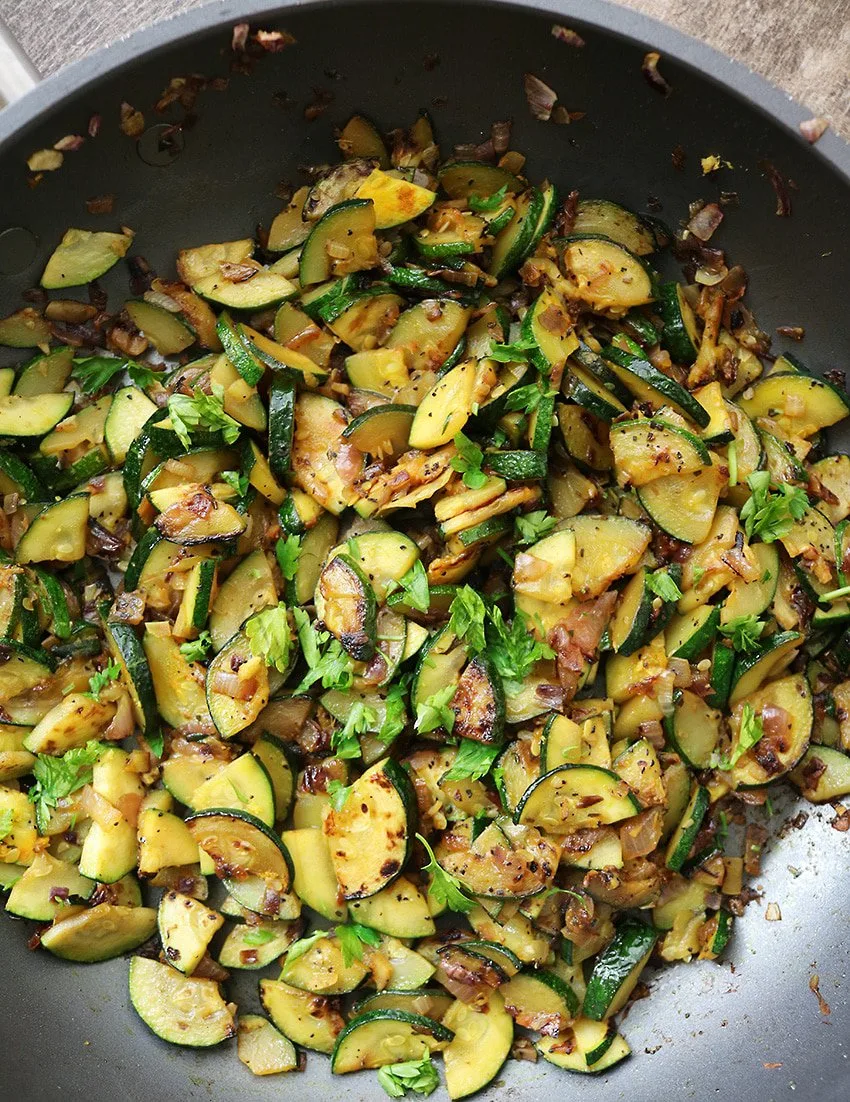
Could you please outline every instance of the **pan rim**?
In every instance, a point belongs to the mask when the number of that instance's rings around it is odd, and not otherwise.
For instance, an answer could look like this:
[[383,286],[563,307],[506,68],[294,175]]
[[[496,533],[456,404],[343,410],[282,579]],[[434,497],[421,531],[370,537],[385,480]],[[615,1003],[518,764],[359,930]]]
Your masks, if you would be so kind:
[[[202,33],[228,28],[238,21],[279,20],[306,10],[357,6],[366,0],[300,0],[286,5],[274,0],[250,0],[236,8],[231,0],[216,0],[139,30],[72,63],[47,78],[18,101],[0,110],[0,157],[11,142],[18,139],[73,94],[82,93],[124,68],[135,65],[162,49],[175,46]],[[585,0],[455,0],[467,7],[491,7],[568,19],[583,27],[599,30],[674,59],[710,83],[725,89],[747,106],[758,111],[805,146],[798,124],[811,116],[811,112],[766,79],[711,46],[653,18],[605,0],[597,0],[589,10]],[[811,152],[850,186],[850,144],[829,129]],[[368,0],[396,6],[421,6],[425,0]]]

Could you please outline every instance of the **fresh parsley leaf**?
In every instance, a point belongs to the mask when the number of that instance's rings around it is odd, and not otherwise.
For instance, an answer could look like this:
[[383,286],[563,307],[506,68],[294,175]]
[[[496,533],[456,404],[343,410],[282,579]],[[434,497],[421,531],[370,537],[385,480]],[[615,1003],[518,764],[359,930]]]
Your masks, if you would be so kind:
[[425,1056],[419,1060],[402,1062],[378,1068],[377,1078],[384,1091],[392,1098],[402,1098],[408,1090],[424,1095],[430,1095],[439,1085],[439,1078],[437,1070],[429,1056]]
[[758,619],[754,614],[743,616],[737,617],[719,628],[721,634],[731,639],[733,647],[737,652],[752,653],[759,649],[759,641],[767,625]]
[[450,607],[449,629],[462,641],[466,643],[469,650],[475,654],[481,653],[486,647],[485,625],[487,609],[482,597],[468,585],[464,585],[456,594]]
[[500,344],[492,341],[487,357],[498,362],[515,363],[527,362],[529,352],[535,348],[535,341],[528,337],[522,337],[517,342]]
[[453,457],[450,462],[453,469],[462,474],[462,479],[465,485],[472,489],[479,489],[487,482],[487,476],[481,469],[484,456],[481,448],[461,431],[454,438],[454,443],[458,454]]
[[14,816],[11,808],[5,808],[0,810],[0,840],[3,840],[11,834],[14,828]]
[[467,204],[470,210],[476,213],[482,213],[497,210],[505,200],[507,195],[507,185],[505,185],[497,191],[486,197],[479,196],[475,193],[470,194],[467,198]]
[[316,942],[328,936],[327,930],[317,930],[311,934],[298,940],[290,945],[286,953],[285,964],[289,964],[298,959],[312,949]]
[[36,782],[29,791],[28,797],[35,805],[36,822],[40,832],[45,833],[49,822],[50,809],[58,806],[59,800],[64,799],[92,781],[93,766],[103,752],[103,746],[97,740],[90,740],[85,746],[74,748],[61,757],[44,754],[37,755],[32,772]]
[[119,373],[126,370],[133,383],[142,388],[149,388],[160,378],[160,374],[127,358],[99,355],[90,357],[74,358],[71,376],[79,382],[83,393],[90,395],[102,389]]
[[487,654],[504,683],[506,694],[516,693],[524,680],[539,660],[555,658],[555,652],[546,643],[540,642],[529,629],[528,620],[521,610],[517,609],[510,627],[506,625],[500,609],[495,604],[489,611],[489,618]]
[[197,639],[188,641],[180,645],[180,652],[189,662],[200,661],[206,658],[212,648],[212,639],[209,631],[203,629],[200,633]]
[[535,383],[511,389],[508,394],[505,401],[505,410],[510,411],[518,411],[531,414],[539,405],[544,392]]
[[527,546],[535,543],[551,532],[557,522],[555,517],[548,515],[545,510],[535,510],[515,517],[515,528],[518,546]]
[[358,736],[375,730],[377,723],[377,712],[359,700],[353,702],[343,727],[333,732],[331,738],[331,746],[336,756],[345,759],[354,759],[361,757],[361,751]]
[[456,718],[454,711],[448,706],[456,692],[456,686],[451,684],[433,694],[425,702],[417,704],[417,711],[415,723],[416,729],[421,735],[441,727],[451,734]]
[[356,923],[351,923],[344,925],[335,926],[335,932],[340,942],[343,958],[344,967],[349,967],[353,961],[363,959],[363,946],[368,945],[374,948],[381,944],[381,937],[378,932],[367,926]]
[[479,779],[487,773],[498,756],[502,749],[501,745],[490,745],[473,740],[462,738],[459,746],[458,751],[451,769],[444,775],[444,779],[449,780]]
[[120,674],[120,669],[117,662],[110,661],[103,670],[95,672],[89,679],[90,692],[83,694],[96,701],[100,701],[100,692],[110,683],[116,680]]
[[433,896],[436,903],[440,906],[445,906],[454,911],[466,914],[474,908],[476,902],[464,893],[457,878],[443,870],[436,860],[434,853],[426,839],[417,832],[416,837],[424,847],[429,858],[429,862],[420,870],[429,875],[428,894]]
[[293,608],[292,613],[295,620],[302,652],[309,668],[299,684],[293,691],[293,695],[300,695],[319,680],[325,689],[347,690],[353,681],[352,662],[338,641],[327,632],[317,630],[311,622],[308,614],[303,609]]
[[235,470],[227,470],[220,473],[221,480],[235,490],[239,497],[244,497],[247,492],[249,484],[249,480],[248,476]]
[[333,779],[327,783],[326,789],[333,810],[340,811],[347,801],[352,786],[345,786],[341,780]]
[[428,612],[430,608],[430,594],[427,573],[421,561],[417,559],[413,567],[404,574],[399,583],[405,594],[405,600],[407,605],[422,612]]
[[646,575],[646,585],[650,592],[660,597],[664,602],[672,602],[681,599],[683,595],[679,587],[667,569],[660,569]]
[[301,551],[302,540],[300,536],[292,534],[283,539],[277,539],[275,547],[275,553],[278,565],[285,580],[290,581],[294,579],[297,572]]
[[770,473],[766,471],[756,471],[747,477],[747,482],[752,494],[741,510],[740,517],[745,523],[745,530],[748,540],[757,538],[767,543],[781,539],[790,532],[795,521],[801,519],[811,505],[806,494],[800,487],[783,484],[775,491],[770,491]]
[[382,743],[389,744],[404,730],[407,720],[406,696],[410,679],[408,675],[400,681],[390,686],[385,699],[386,713],[377,736]]
[[694,566],[692,572],[693,582],[694,586],[698,586],[706,572],[705,568],[698,566]]
[[168,400],[168,412],[175,433],[186,448],[191,447],[191,432],[197,429],[220,430],[226,443],[231,444],[235,442],[241,431],[241,424],[225,412],[223,407],[224,387],[219,384],[212,384],[212,394],[207,394],[195,387],[193,396],[173,393]]
[[725,772],[733,768],[744,754],[758,743],[763,736],[764,732],[761,718],[755,714],[754,708],[747,702],[743,704],[737,742],[730,757],[723,757],[711,764]]
[[285,673],[289,666],[292,641],[292,635],[286,605],[280,602],[277,606],[264,609],[252,616],[246,623],[244,629],[253,654],[264,659],[266,665],[275,667],[280,673]]
[[243,936],[243,940],[246,945],[253,947],[258,947],[268,943],[274,939],[276,935],[273,931],[267,928],[259,927],[249,927],[245,932]]

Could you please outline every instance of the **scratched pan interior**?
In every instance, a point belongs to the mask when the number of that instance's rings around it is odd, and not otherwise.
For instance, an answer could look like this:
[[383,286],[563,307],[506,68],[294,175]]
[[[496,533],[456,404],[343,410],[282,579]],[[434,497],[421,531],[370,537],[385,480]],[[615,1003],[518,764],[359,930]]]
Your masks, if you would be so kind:
[[[136,231],[137,251],[166,272],[178,247],[248,235],[279,210],[274,187],[302,164],[334,159],[332,128],[358,109],[386,128],[409,123],[420,106],[430,110],[443,148],[483,136],[494,118],[514,117],[514,146],[528,153],[529,174],[644,209],[651,194],[663,202],[662,215],[674,225],[695,197],[715,198],[719,185],[739,192],[740,208],[729,211],[718,241],[752,276],[751,302],[763,327],[804,325],[807,335],[798,351],[815,371],[844,366],[850,345],[847,147],[831,136],[812,151],[787,124],[803,116],[778,93],[708,49],[630,13],[597,2],[590,25],[579,0],[559,4],[559,19],[582,31],[588,46],[579,52],[551,38],[552,10],[453,2],[309,4],[282,11],[255,1],[254,5],[214,5],[147,32],[71,68],[0,116],[0,230],[21,225],[36,235],[37,251],[24,271],[0,276],[0,309],[17,308],[19,292],[36,282],[44,260],[69,224],[99,229],[122,221]],[[653,981],[652,997],[634,1005],[623,1026],[636,1056],[606,1077],[584,1079],[541,1065],[511,1062],[483,1097],[530,1100],[558,1090],[584,1102],[653,1102],[660,1097],[775,1102],[786,1099],[843,1102],[849,1097],[847,972],[850,910],[847,837],[829,828],[829,808],[770,850],[758,882],[765,895],[739,923],[724,962],[672,967]],[[255,1080],[237,1061],[233,1043],[205,1053],[169,1047],[149,1033],[128,1005],[125,961],[77,967],[25,949],[29,929],[4,917],[0,922],[4,968],[0,1020],[3,1060],[0,1096],[28,1100],[51,1098],[140,1101],[172,1096],[188,1099],[385,1098],[371,1073],[331,1080],[326,1059],[309,1054],[305,1074]],[[169,167],[149,167],[117,127],[118,105],[126,99],[154,121],[151,106],[172,75],[227,73],[228,25],[245,15],[264,27],[283,26],[297,36],[297,46],[261,60],[251,76],[234,75],[226,92],[203,93],[183,154]],[[84,129],[93,112],[103,115],[102,133],[33,190],[26,186],[24,161],[31,152]],[[533,122],[521,91],[525,70],[547,79],[570,109],[587,111],[586,118],[565,128]],[[773,195],[758,165],[766,157],[798,184],[792,218],[776,218]],[[665,100],[641,78],[640,64],[647,45],[663,49],[662,69],[675,91]],[[318,85],[336,97],[319,121],[305,122],[303,110]],[[736,167],[715,179],[700,178],[699,157],[717,151]],[[109,192],[118,197],[113,218],[93,218],[85,212],[84,199]],[[257,1010],[256,973],[233,984],[241,1007]],[[815,971],[832,1014],[824,1017],[807,982]],[[126,274],[115,269],[107,282],[115,303],[126,293]],[[673,170],[670,153],[680,143],[688,155],[685,173]],[[766,902],[780,902],[782,922],[765,922]],[[790,797],[773,819],[774,828],[796,808]],[[276,92],[296,101],[287,110],[274,102]],[[433,53],[441,60],[430,72],[422,62]]]

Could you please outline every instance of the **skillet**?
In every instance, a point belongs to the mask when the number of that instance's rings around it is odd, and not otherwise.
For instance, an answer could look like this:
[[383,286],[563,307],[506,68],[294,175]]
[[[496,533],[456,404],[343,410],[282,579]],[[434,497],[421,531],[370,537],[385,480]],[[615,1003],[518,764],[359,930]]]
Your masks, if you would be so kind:
[[[850,339],[850,255],[843,234],[850,197],[850,148],[830,134],[811,149],[795,129],[805,113],[744,68],[661,25],[598,0],[591,9],[577,0],[523,6],[467,0],[310,2],[286,7],[246,0],[212,4],[134,36],[64,71],[0,114],[0,304],[3,314],[18,307],[20,292],[36,283],[45,259],[69,224],[106,229],[105,220],[86,215],[84,200],[112,191],[117,196],[114,219],[135,229],[138,249],[156,269],[170,271],[176,248],[247,235],[281,208],[274,189],[282,178],[297,180],[297,165],[336,159],[332,128],[360,109],[386,128],[410,123],[421,106],[429,108],[442,145],[481,140],[495,118],[514,117],[513,147],[528,154],[530,173],[645,211],[651,195],[664,204],[660,216],[675,225],[694,198],[716,199],[719,187],[737,191],[741,206],[729,212],[717,242],[752,275],[750,302],[762,327],[803,325],[808,336],[794,349],[815,372],[844,367]],[[828,827],[834,812],[806,806],[810,821],[769,850],[759,882],[765,894],[739,923],[725,961],[668,969],[652,983],[652,997],[635,1003],[622,1026],[636,1055],[610,1075],[586,1081],[540,1065],[510,1062],[483,1096],[525,1102],[559,1090],[585,1102],[648,1102],[657,1098],[838,1102],[850,1096],[847,921],[850,917],[847,838]],[[125,960],[87,968],[26,951],[27,929],[0,918],[3,960],[1,1097],[26,1101],[53,1098],[140,1102],[171,1095],[189,1099],[344,1097],[353,1101],[385,1098],[373,1075],[331,1080],[326,1061],[312,1057],[303,1076],[251,1079],[230,1046],[204,1053],[168,1047],[149,1034],[128,1005]],[[123,99],[144,111],[148,125],[175,122],[180,112],[157,116],[151,107],[172,77],[189,73],[227,75],[231,24],[241,19],[294,33],[298,45],[261,59],[250,76],[233,74],[226,92],[205,91],[177,158],[158,156],[155,135],[138,146],[116,124]],[[100,133],[34,189],[27,187],[25,161],[31,152],[84,129],[95,112],[104,118]],[[529,70],[553,85],[569,109],[588,112],[567,128],[533,122],[525,103],[521,75]],[[792,218],[776,218],[774,196],[761,164],[766,158],[795,183]],[[673,93],[665,99],[642,79],[640,67],[646,48],[656,48]],[[576,51],[549,35],[553,20],[580,31],[588,46]],[[714,178],[701,178],[699,159],[716,152],[736,166]],[[319,86],[335,97],[316,122],[303,117]],[[243,1009],[257,1010],[255,977],[233,988]],[[113,296],[126,293],[126,274],[118,266],[103,283]],[[790,796],[777,807],[772,830],[799,810]],[[808,984],[813,973],[832,1012],[824,1015]],[[670,153],[678,144],[686,151],[685,171],[675,171]],[[779,902],[783,921],[766,923],[766,902]],[[22,358],[2,348],[0,365]]]

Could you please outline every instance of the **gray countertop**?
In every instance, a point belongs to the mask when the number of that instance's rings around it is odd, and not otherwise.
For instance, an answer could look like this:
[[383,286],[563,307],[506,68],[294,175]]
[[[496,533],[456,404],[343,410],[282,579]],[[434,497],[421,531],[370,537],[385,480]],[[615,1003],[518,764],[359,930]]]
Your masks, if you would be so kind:
[[[850,0],[716,0],[711,4],[694,4],[692,0],[619,0],[624,6],[639,10],[713,46],[750,67],[811,109],[812,114],[829,118],[834,130],[850,141]],[[0,0],[0,14],[37,68],[44,75],[136,29],[199,5],[203,0],[144,0],[132,5],[123,0]]]

